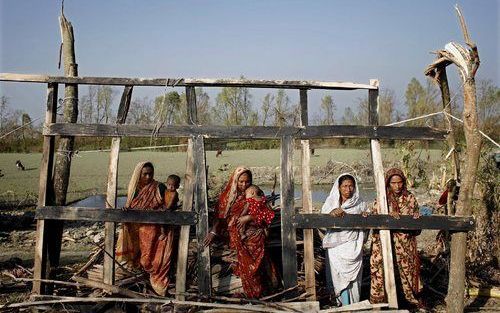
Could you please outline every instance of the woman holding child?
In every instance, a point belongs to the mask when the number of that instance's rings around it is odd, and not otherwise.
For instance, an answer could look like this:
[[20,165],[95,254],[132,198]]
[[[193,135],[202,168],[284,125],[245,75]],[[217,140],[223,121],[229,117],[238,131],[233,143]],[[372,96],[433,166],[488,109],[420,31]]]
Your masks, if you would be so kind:
[[[323,247],[327,249],[327,265],[326,270],[327,276],[327,280],[333,284],[333,290],[335,297],[339,297],[342,305],[348,305],[360,301],[360,294],[362,277],[363,244],[366,237],[364,231],[360,230],[343,230],[329,229],[323,240]],[[357,182],[354,176],[349,174],[342,174],[336,180],[320,212],[338,217],[342,217],[346,214],[366,214],[367,206],[362,200],[359,195],[359,190]]]
[[241,278],[244,292],[247,298],[259,298],[263,291],[263,273],[270,272],[271,280],[276,281],[276,272],[265,251],[265,243],[267,236],[267,230],[274,216],[274,212],[267,206],[264,194],[257,186],[252,185],[252,173],[248,168],[240,166],[236,168],[220,196],[216,209],[217,218],[211,230],[205,239],[205,244],[209,245],[217,234],[221,234],[226,226],[228,231],[230,248],[236,251],[237,257],[237,262],[234,266],[234,273]]
[[[123,223],[117,242],[116,253],[117,261],[133,268],[142,267],[150,276],[150,282],[155,292],[163,297],[167,291],[169,280],[169,273],[173,249],[174,229],[165,225],[151,224]],[[178,195],[176,190],[179,186],[180,178],[175,175],[168,176],[167,185],[153,179],[154,175],[154,168],[152,162],[142,162],[137,164],[129,183],[125,209],[144,210],[171,210],[177,207]]]

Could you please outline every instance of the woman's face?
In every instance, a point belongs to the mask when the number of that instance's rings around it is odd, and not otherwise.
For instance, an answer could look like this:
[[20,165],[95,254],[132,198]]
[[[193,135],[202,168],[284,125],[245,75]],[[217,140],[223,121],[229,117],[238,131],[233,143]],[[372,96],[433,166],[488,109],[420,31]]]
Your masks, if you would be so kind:
[[246,190],[251,184],[251,179],[249,174],[245,172],[246,173],[242,173],[238,178],[237,183],[237,190],[240,192],[242,192]]
[[149,167],[143,167],[141,171],[140,179],[140,183],[141,185],[145,185],[149,184],[153,180],[154,170],[153,168]]
[[403,189],[404,182],[402,178],[398,175],[394,175],[390,178],[389,183],[389,185],[392,192],[397,195],[401,194],[401,193]]
[[350,179],[347,179],[343,180],[339,187],[339,189],[342,199],[346,200],[347,199],[351,198],[353,196],[355,188],[354,182]]

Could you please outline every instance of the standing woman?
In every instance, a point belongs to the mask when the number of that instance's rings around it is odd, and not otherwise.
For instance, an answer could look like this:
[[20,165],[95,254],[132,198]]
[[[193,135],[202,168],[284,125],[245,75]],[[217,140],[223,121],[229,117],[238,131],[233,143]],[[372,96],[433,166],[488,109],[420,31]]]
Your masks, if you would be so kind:
[[244,240],[241,236],[237,221],[246,206],[245,192],[252,183],[252,173],[247,167],[239,166],[234,171],[220,196],[216,209],[217,218],[204,241],[205,245],[210,245],[216,235],[220,235],[227,229],[229,236],[229,245],[232,250],[236,252],[237,260],[233,267],[234,273],[241,278],[243,290],[247,298],[259,298],[262,294],[266,285],[276,286],[278,284],[277,271],[267,254],[265,247],[265,242],[266,236],[262,226],[253,227]]
[[[333,283],[333,291],[335,296],[340,298],[341,305],[347,305],[360,301],[360,295],[362,276],[363,242],[364,244],[365,234],[363,230],[339,230],[329,229],[323,240],[323,247],[327,249],[327,281]],[[360,197],[357,182],[353,175],[347,174],[342,174],[336,180],[320,212],[338,217],[342,217],[346,214],[364,214],[367,210],[367,205]],[[332,290],[332,285],[328,287]]]
[[[398,288],[399,299],[402,291],[404,298],[409,305],[416,307],[422,307],[422,304],[418,297],[422,289],[422,283],[420,277],[420,260],[417,248],[417,242],[416,237],[421,232],[409,231],[391,231],[391,235],[393,250],[396,256],[395,277],[397,283],[401,284],[402,288]],[[406,179],[404,174],[400,169],[392,168],[386,172],[385,180],[389,215],[397,219],[401,215],[410,215],[416,218],[420,217],[418,204],[414,195],[407,190]],[[385,302],[386,298],[380,237],[378,232],[374,230],[372,241],[372,252],[370,261],[371,269],[371,278],[370,303],[378,303]],[[378,213],[378,206],[376,203],[374,207],[375,214]]]
[[[156,224],[123,223],[117,242],[116,253],[117,261],[133,268],[142,267],[150,276],[150,282],[154,290],[159,295],[166,296],[169,280],[169,273],[173,248],[174,231],[172,227]],[[125,209],[144,210],[161,210],[168,205],[165,195],[166,187],[163,183],[158,182],[153,179],[154,175],[154,168],[152,162],[142,162],[137,164],[134,171],[128,187],[128,193]]]

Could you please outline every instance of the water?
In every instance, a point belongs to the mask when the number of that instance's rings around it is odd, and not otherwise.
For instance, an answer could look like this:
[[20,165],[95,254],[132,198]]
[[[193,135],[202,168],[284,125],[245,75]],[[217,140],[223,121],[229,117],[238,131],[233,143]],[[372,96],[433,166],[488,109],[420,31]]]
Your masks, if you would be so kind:
[[[105,207],[105,203],[106,195],[93,195],[77,202],[71,205],[81,207]],[[323,203],[326,199],[330,192],[332,186],[326,185],[312,185],[312,201],[315,203]],[[359,184],[361,197],[368,202],[372,202],[376,197],[376,192],[373,185],[363,184]],[[295,199],[300,199],[302,194],[301,185],[295,185],[294,195]],[[122,196],[117,198],[117,207],[124,207],[126,202],[126,197]],[[267,196],[271,193],[271,185],[263,185],[261,187]],[[279,185],[276,188],[276,193],[279,193]]]

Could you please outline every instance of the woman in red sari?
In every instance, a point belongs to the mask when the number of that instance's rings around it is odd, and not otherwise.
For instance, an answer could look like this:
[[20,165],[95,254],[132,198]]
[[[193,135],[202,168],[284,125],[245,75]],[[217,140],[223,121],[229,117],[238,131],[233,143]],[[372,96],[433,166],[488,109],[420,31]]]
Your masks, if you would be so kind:
[[251,298],[256,298],[260,297],[264,289],[263,282],[263,275],[270,276],[269,282],[274,285],[277,284],[277,273],[264,248],[266,236],[260,225],[254,225],[246,230],[244,239],[242,239],[238,225],[237,220],[241,215],[244,210],[247,203],[245,196],[245,191],[252,183],[252,173],[248,168],[240,166],[235,169],[223,191],[219,198],[216,208],[217,219],[205,239],[205,245],[211,244],[217,234],[220,234],[227,227],[229,235],[229,242],[230,248],[236,251],[237,257],[237,262],[234,267],[234,273],[241,278],[243,287],[246,297]]
[[[150,276],[150,283],[156,293],[162,296],[166,296],[169,280],[169,273],[173,248],[174,231],[172,227],[168,227],[164,225],[153,224],[123,223],[117,242],[116,253],[116,257],[117,261],[129,267],[136,268],[142,267]],[[166,186],[162,183],[158,182],[153,179],[154,173],[154,168],[151,162],[140,162],[136,167],[129,183],[128,190],[127,200],[125,208],[137,210],[152,210],[173,209],[177,203],[172,204],[168,195]],[[166,207],[170,204],[173,207]]]

